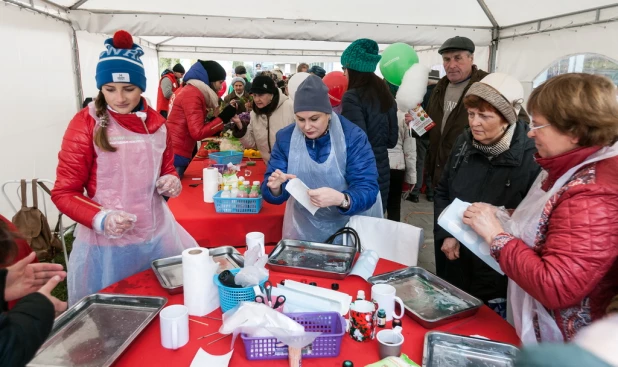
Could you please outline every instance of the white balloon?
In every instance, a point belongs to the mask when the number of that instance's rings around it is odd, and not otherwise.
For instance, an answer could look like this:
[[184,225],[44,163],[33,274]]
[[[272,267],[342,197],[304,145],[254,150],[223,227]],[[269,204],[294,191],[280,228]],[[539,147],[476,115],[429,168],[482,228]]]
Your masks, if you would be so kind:
[[294,96],[297,90],[300,85],[310,74],[306,72],[300,72],[298,73],[297,73],[291,77],[288,83],[288,89],[289,97],[292,101],[294,100]]

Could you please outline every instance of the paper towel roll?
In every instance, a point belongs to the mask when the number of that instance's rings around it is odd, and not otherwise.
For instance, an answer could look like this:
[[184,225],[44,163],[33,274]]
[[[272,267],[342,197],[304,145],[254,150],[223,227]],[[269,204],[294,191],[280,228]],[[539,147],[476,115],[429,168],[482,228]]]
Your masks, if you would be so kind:
[[213,278],[219,266],[212,258],[209,254],[208,250],[200,248],[192,248],[182,251],[183,290],[184,294],[184,305],[188,307],[190,316],[203,316],[208,314],[220,306],[217,286],[213,283]]
[[204,201],[208,203],[214,203],[213,196],[218,192],[219,180],[219,172],[215,167],[203,168],[203,183]]

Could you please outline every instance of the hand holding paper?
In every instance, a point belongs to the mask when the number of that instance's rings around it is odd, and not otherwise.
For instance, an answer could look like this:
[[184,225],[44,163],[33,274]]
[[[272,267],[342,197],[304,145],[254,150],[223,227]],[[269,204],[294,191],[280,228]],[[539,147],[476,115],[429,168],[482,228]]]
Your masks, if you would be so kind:
[[309,189],[301,180],[297,178],[292,178],[286,186],[286,190],[302,205],[310,212],[314,215],[319,208],[313,204],[311,199],[308,193]]

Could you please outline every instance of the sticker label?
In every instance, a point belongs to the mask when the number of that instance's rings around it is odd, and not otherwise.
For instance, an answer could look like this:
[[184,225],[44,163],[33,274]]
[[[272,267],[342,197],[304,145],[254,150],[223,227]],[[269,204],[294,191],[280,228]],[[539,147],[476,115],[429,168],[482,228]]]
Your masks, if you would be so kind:
[[112,73],[113,82],[129,83],[130,81],[130,75],[127,73]]

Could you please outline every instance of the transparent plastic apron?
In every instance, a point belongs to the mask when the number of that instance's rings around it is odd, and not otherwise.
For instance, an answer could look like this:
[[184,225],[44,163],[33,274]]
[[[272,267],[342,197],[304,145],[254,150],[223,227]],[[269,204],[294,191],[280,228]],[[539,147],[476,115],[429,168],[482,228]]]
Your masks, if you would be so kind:
[[[166,129],[165,124],[151,134],[140,134],[124,129],[110,114],[107,132],[110,143],[117,148],[117,152],[105,152],[95,145],[97,170],[96,175],[96,194],[92,199],[106,209],[122,210],[137,216],[135,227],[117,239],[109,239],[82,225],[77,226],[75,239],[69,262],[68,287],[70,304],[74,304],[80,299],[127,277],[149,268],[152,260],[178,255],[186,248],[198,246],[195,240],[177,223],[162,196],[157,193],[155,184],[160,175],[163,153],[166,147]],[[97,122],[95,130],[99,128],[93,104],[90,104],[90,114]]]
[[[329,135],[331,143],[330,152],[326,161],[322,163],[315,162],[310,156],[308,152],[304,135],[296,125],[294,129],[291,140],[288,162],[288,173],[296,175],[300,179],[311,189],[315,189],[323,187],[328,187],[341,192],[347,189],[348,185],[345,179],[347,152],[344,133],[341,124],[337,115],[332,113],[329,130]],[[284,217],[283,230],[283,238],[303,240],[322,243],[331,235],[348,223],[350,216],[340,214],[337,207],[321,208],[313,215],[291,196],[287,203]],[[381,197],[378,191],[376,203],[368,210],[358,215],[383,218]],[[339,238],[339,243],[343,240]]]
[[[550,190],[546,192],[541,189],[542,183],[547,176],[546,170],[540,173],[527,195],[514,212],[511,217],[504,225],[505,231],[521,239],[530,247],[534,247],[542,213],[546,204],[569,180],[579,169],[586,165],[616,156],[618,156],[618,143],[613,146],[604,148],[589,157],[582,163],[571,169],[558,179]],[[546,342],[564,342],[564,338],[554,319],[542,304],[531,296],[512,280],[509,279],[508,293],[509,319],[512,315],[512,321],[521,340],[524,345],[537,343],[533,320],[535,315],[538,319],[541,341]]]

